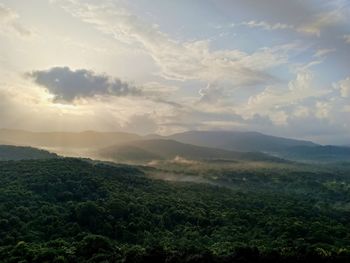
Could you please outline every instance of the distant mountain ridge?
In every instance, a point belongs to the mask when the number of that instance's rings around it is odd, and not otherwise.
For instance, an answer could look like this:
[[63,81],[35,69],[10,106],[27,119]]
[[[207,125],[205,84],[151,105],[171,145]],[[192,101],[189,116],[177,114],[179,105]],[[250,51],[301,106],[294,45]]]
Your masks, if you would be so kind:
[[293,146],[316,146],[318,145],[310,141],[290,139],[268,135],[256,132],[221,131],[191,131],[187,132],[175,134],[165,137],[171,139],[184,143],[208,147],[213,147],[228,150],[247,152],[257,151],[264,152],[277,152]]
[[288,147],[299,146],[316,146],[318,145],[310,141],[297,140],[267,135],[261,133],[255,132],[221,131],[191,131],[165,136],[155,134],[144,136],[131,133],[117,132],[98,132],[94,131],[74,132],[32,132],[20,130],[0,129],[0,142],[3,141],[9,144],[25,146],[44,147],[48,147],[97,148],[102,148],[131,141],[155,139],[163,139],[174,140],[183,143],[206,147],[217,148],[228,150],[247,152],[258,151],[266,152],[279,151]]
[[[191,131],[165,136],[154,134],[142,136],[136,134],[120,132],[98,132],[94,131],[76,132],[31,132],[19,130],[0,129],[0,143],[9,145],[26,146],[41,148],[67,156],[94,157],[92,153],[96,153],[101,149],[105,150],[110,147],[119,153],[119,159],[131,160],[159,159],[172,157],[175,155],[187,155],[191,158],[204,158],[208,155],[212,157],[211,155],[222,156],[232,155],[232,152],[245,152],[250,154],[259,152],[275,156],[279,158],[301,161],[350,161],[350,155],[343,149],[350,149],[346,146],[324,146],[308,141],[273,136],[255,132],[231,131]],[[217,152],[218,150],[226,151],[225,154]],[[194,150],[195,146],[203,148]],[[178,142],[182,144],[180,148]],[[226,152],[230,150],[230,155]]]
[[148,161],[155,160],[172,159],[178,157],[178,156],[192,160],[219,159],[244,160],[257,161],[282,161],[282,160],[262,153],[252,152],[237,152],[220,149],[205,147],[182,143],[174,140],[156,139],[150,140],[143,140],[130,142],[125,144],[112,146],[98,151],[98,155],[104,158],[120,161]]

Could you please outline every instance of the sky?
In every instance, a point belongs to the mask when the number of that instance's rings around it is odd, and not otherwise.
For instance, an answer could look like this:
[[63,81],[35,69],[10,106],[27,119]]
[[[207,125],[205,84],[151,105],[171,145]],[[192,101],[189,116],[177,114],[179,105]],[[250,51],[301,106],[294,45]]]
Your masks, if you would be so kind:
[[256,131],[278,136],[306,139],[325,144],[350,144],[350,1],[344,0],[136,0],[0,0],[0,128],[22,129],[36,131],[121,131],[142,134],[158,133],[164,135],[191,130],[231,130]]

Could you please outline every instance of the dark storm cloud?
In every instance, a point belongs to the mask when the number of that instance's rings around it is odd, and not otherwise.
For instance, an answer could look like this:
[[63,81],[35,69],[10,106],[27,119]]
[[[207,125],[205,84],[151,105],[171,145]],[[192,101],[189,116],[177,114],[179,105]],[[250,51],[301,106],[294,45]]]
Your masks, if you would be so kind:
[[141,90],[127,83],[115,78],[112,78],[106,75],[99,75],[92,71],[84,69],[72,70],[68,67],[55,67],[48,70],[40,71],[34,71],[28,74],[38,84],[46,88],[49,92],[55,96],[55,101],[71,102],[78,98],[85,98],[92,97],[96,95],[125,96],[132,95],[141,95]]

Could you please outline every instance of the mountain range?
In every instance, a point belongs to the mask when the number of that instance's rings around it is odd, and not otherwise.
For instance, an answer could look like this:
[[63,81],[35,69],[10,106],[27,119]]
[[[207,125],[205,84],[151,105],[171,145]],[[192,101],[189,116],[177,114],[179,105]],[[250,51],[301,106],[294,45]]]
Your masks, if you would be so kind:
[[323,146],[310,141],[278,137],[255,132],[221,131],[190,131],[167,136],[153,135],[141,136],[136,134],[119,132],[98,132],[94,131],[76,132],[31,132],[20,130],[1,129],[0,134],[0,144],[37,147],[65,155],[65,153],[71,151],[70,156],[76,156],[100,158],[121,161],[140,161],[170,159],[178,156],[192,160],[205,159],[221,159],[276,160],[281,158],[298,161],[350,161],[350,148],[340,146]]
[[98,151],[97,156],[108,159],[111,159],[117,161],[125,161],[132,160],[141,161],[164,160],[173,159],[177,157],[180,157],[192,160],[206,160],[210,159],[233,160],[265,161],[281,161],[280,159],[258,152],[243,152],[231,151],[222,149],[205,147],[182,143],[174,140],[156,139],[152,139],[150,140],[145,140],[133,141],[125,144],[117,145],[102,149]]
[[277,152],[289,147],[298,146],[314,146],[318,145],[310,141],[298,140],[266,135],[261,133],[255,132],[224,131],[187,131],[189,132],[179,133],[164,137],[170,139],[185,143],[201,146],[218,148],[237,151],[248,152],[256,151],[265,152]]

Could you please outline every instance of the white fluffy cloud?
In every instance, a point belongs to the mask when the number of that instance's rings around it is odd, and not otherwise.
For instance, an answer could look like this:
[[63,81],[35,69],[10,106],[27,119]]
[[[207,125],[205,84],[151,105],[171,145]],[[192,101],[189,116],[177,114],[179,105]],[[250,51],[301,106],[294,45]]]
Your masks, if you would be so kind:
[[286,121],[285,114],[280,109],[289,105],[294,105],[298,104],[304,100],[312,97],[316,97],[324,95],[326,91],[318,89],[313,86],[313,75],[309,70],[305,69],[299,71],[296,76],[295,80],[290,81],[287,88],[284,88],[280,86],[271,86],[267,87],[264,91],[256,95],[250,97],[247,105],[245,109],[244,108],[244,113],[249,115],[257,113],[269,115],[276,116],[271,118],[276,120],[276,122],[282,123]]

